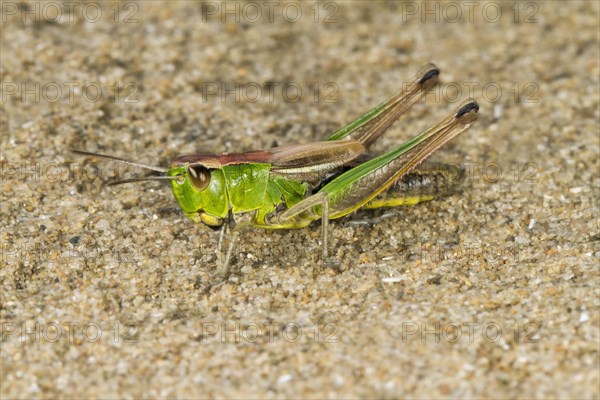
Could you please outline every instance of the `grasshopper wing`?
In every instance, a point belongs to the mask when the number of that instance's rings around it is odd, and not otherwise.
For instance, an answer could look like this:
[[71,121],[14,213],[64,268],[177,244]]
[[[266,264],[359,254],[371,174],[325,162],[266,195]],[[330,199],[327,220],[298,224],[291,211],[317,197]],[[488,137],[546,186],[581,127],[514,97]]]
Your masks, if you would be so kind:
[[348,163],[363,154],[366,150],[363,144],[355,140],[343,140],[339,141],[328,141],[305,144],[284,146],[272,148],[266,151],[270,154],[271,170],[273,174],[292,179],[295,179],[315,184],[321,181],[330,173],[334,170]]

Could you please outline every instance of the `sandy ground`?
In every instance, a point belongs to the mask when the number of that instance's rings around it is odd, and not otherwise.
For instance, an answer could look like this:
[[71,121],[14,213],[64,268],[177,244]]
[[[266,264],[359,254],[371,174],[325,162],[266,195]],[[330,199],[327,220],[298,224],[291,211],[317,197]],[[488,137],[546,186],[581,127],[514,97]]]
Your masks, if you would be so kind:
[[[391,398],[400,397],[599,398],[599,136],[599,3],[591,1],[549,2],[420,2],[232,3],[183,1],[106,3],[6,2],[1,3],[2,145],[2,246],[0,306],[2,398],[61,397],[124,398],[144,397]],[[442,68],[442,85],[415,107],[375,147],[380,151],[413,136],[472,95],[481,105],[479,122],[433,157],[464,166],[469,177],[458,194],[418,206],[387,211],[361,212],[332,224],[332,251],[339,265],[320,268],[319,223],[298,231],[246,231],[236,251],[228,274],[216,264],[217,233],[206,233],[184,218],[166,184],[151,182],[104,188],[103,182],[145,172],[68,154],[70,148],[104,152],[166,167],[180,153],[239,151],[317,140],[396,92],[429,60]]]

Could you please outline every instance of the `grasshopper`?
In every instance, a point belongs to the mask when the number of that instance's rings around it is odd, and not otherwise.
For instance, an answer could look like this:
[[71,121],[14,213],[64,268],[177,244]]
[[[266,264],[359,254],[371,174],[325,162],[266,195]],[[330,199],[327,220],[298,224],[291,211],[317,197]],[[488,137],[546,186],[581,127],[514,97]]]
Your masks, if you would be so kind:
[[322,220],[322,256],[324,260],[328,257],[327,233],[329,220],[343,217],[362,207],[369,209],[414,204],[440,196],[440,182],[451,184],[460,180],[460,168],[439,168],[424,172],[416,168],[443,145],[469,127],[476,118],[479,107],[475,100],[469,99],[440,121],[408,141],[376,157],[367,155],[367,149],[376,140],[428,90],[437,83],[440,70],[431,63],[421,68],[413,81],[400,92],[319,142],[275,147],[269,149],[229,154],[194,154],[177,156],[167,169],[102,154],[73,150],[75,154],[105,158],[159,172],[163,174],[119,181],[112,184],[153,180],[169,180],[174,195],[185,215],[197,224],[216,229],[227,224],[233,226],[233,234],[224,264],[228,265],[233,246],[241,229],[249,226],[270,229],[293,229],[305,227],[315,220]]

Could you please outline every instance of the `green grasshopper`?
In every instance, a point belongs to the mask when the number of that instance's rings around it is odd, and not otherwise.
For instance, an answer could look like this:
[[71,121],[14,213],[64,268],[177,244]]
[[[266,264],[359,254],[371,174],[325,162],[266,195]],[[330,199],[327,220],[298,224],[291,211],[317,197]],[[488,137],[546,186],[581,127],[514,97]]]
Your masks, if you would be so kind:
[[165,175],[122,180],[112,184],[152,180],[169,180],[173,193],[185,215],[197,224],[220,229],[226,222],[235,227],[224,264],[228,265],[232,248],[241,229],[248,226],[271,229],[293,229],[305,227],[315,220],[322,220],[322,237],[323,259],[328,257],[327,234],[329,220],[343,217],[362,207],[370,209],[414,204],[431,199],[440,194],[439,182],[459,181],[460,168],[441,168],[423,172],[415,169],[429,156],[450,140],[469,127],[476,118],[478,104],[472,99],[467,100],[453,112],[422,133],[377,157],[369,157],[366,150],[379,137],[429,89],[438,82],[439,69],[431,63],[420,69],[415,78],[402,92],[380,104],[320,142],[276,147],[270,149],[230,154],[192,154],[175,157],[169,169],[152,166],[107,155],[74,150],[76,154],[101,157],[160,172]]

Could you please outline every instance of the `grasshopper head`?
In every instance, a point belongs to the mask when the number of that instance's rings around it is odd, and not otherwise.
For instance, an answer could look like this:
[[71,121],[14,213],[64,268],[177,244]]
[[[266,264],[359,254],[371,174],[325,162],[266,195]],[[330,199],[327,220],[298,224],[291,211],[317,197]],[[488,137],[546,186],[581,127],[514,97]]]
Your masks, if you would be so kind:
[[75,154],[107,159],[162,173],[165,175],[154,175],[137,178],[127,179],[109,183],[110,185],[153,180],[169,180],[175,197],[185,214],[195,222],[202,223],[210,227],[220,227],[229,210],[224,176],[219,166],[209,161],[202,162],[203,156],[199,155],[189,156],[181,156],[175,159],[169,169],[141,163],[109,155],[76,150],[70,150]]
[[174,177],[170,182],[173,193],[180,206],[186,215],[195,222],[204,224],[210,227],[218,227],[222,225],[224,219],[228,214],[228,201],[226,192],[224,175],[219,168],[210,168],[198,162],[189,162],[183,157],[177,157],[167,172],[167,176]]

